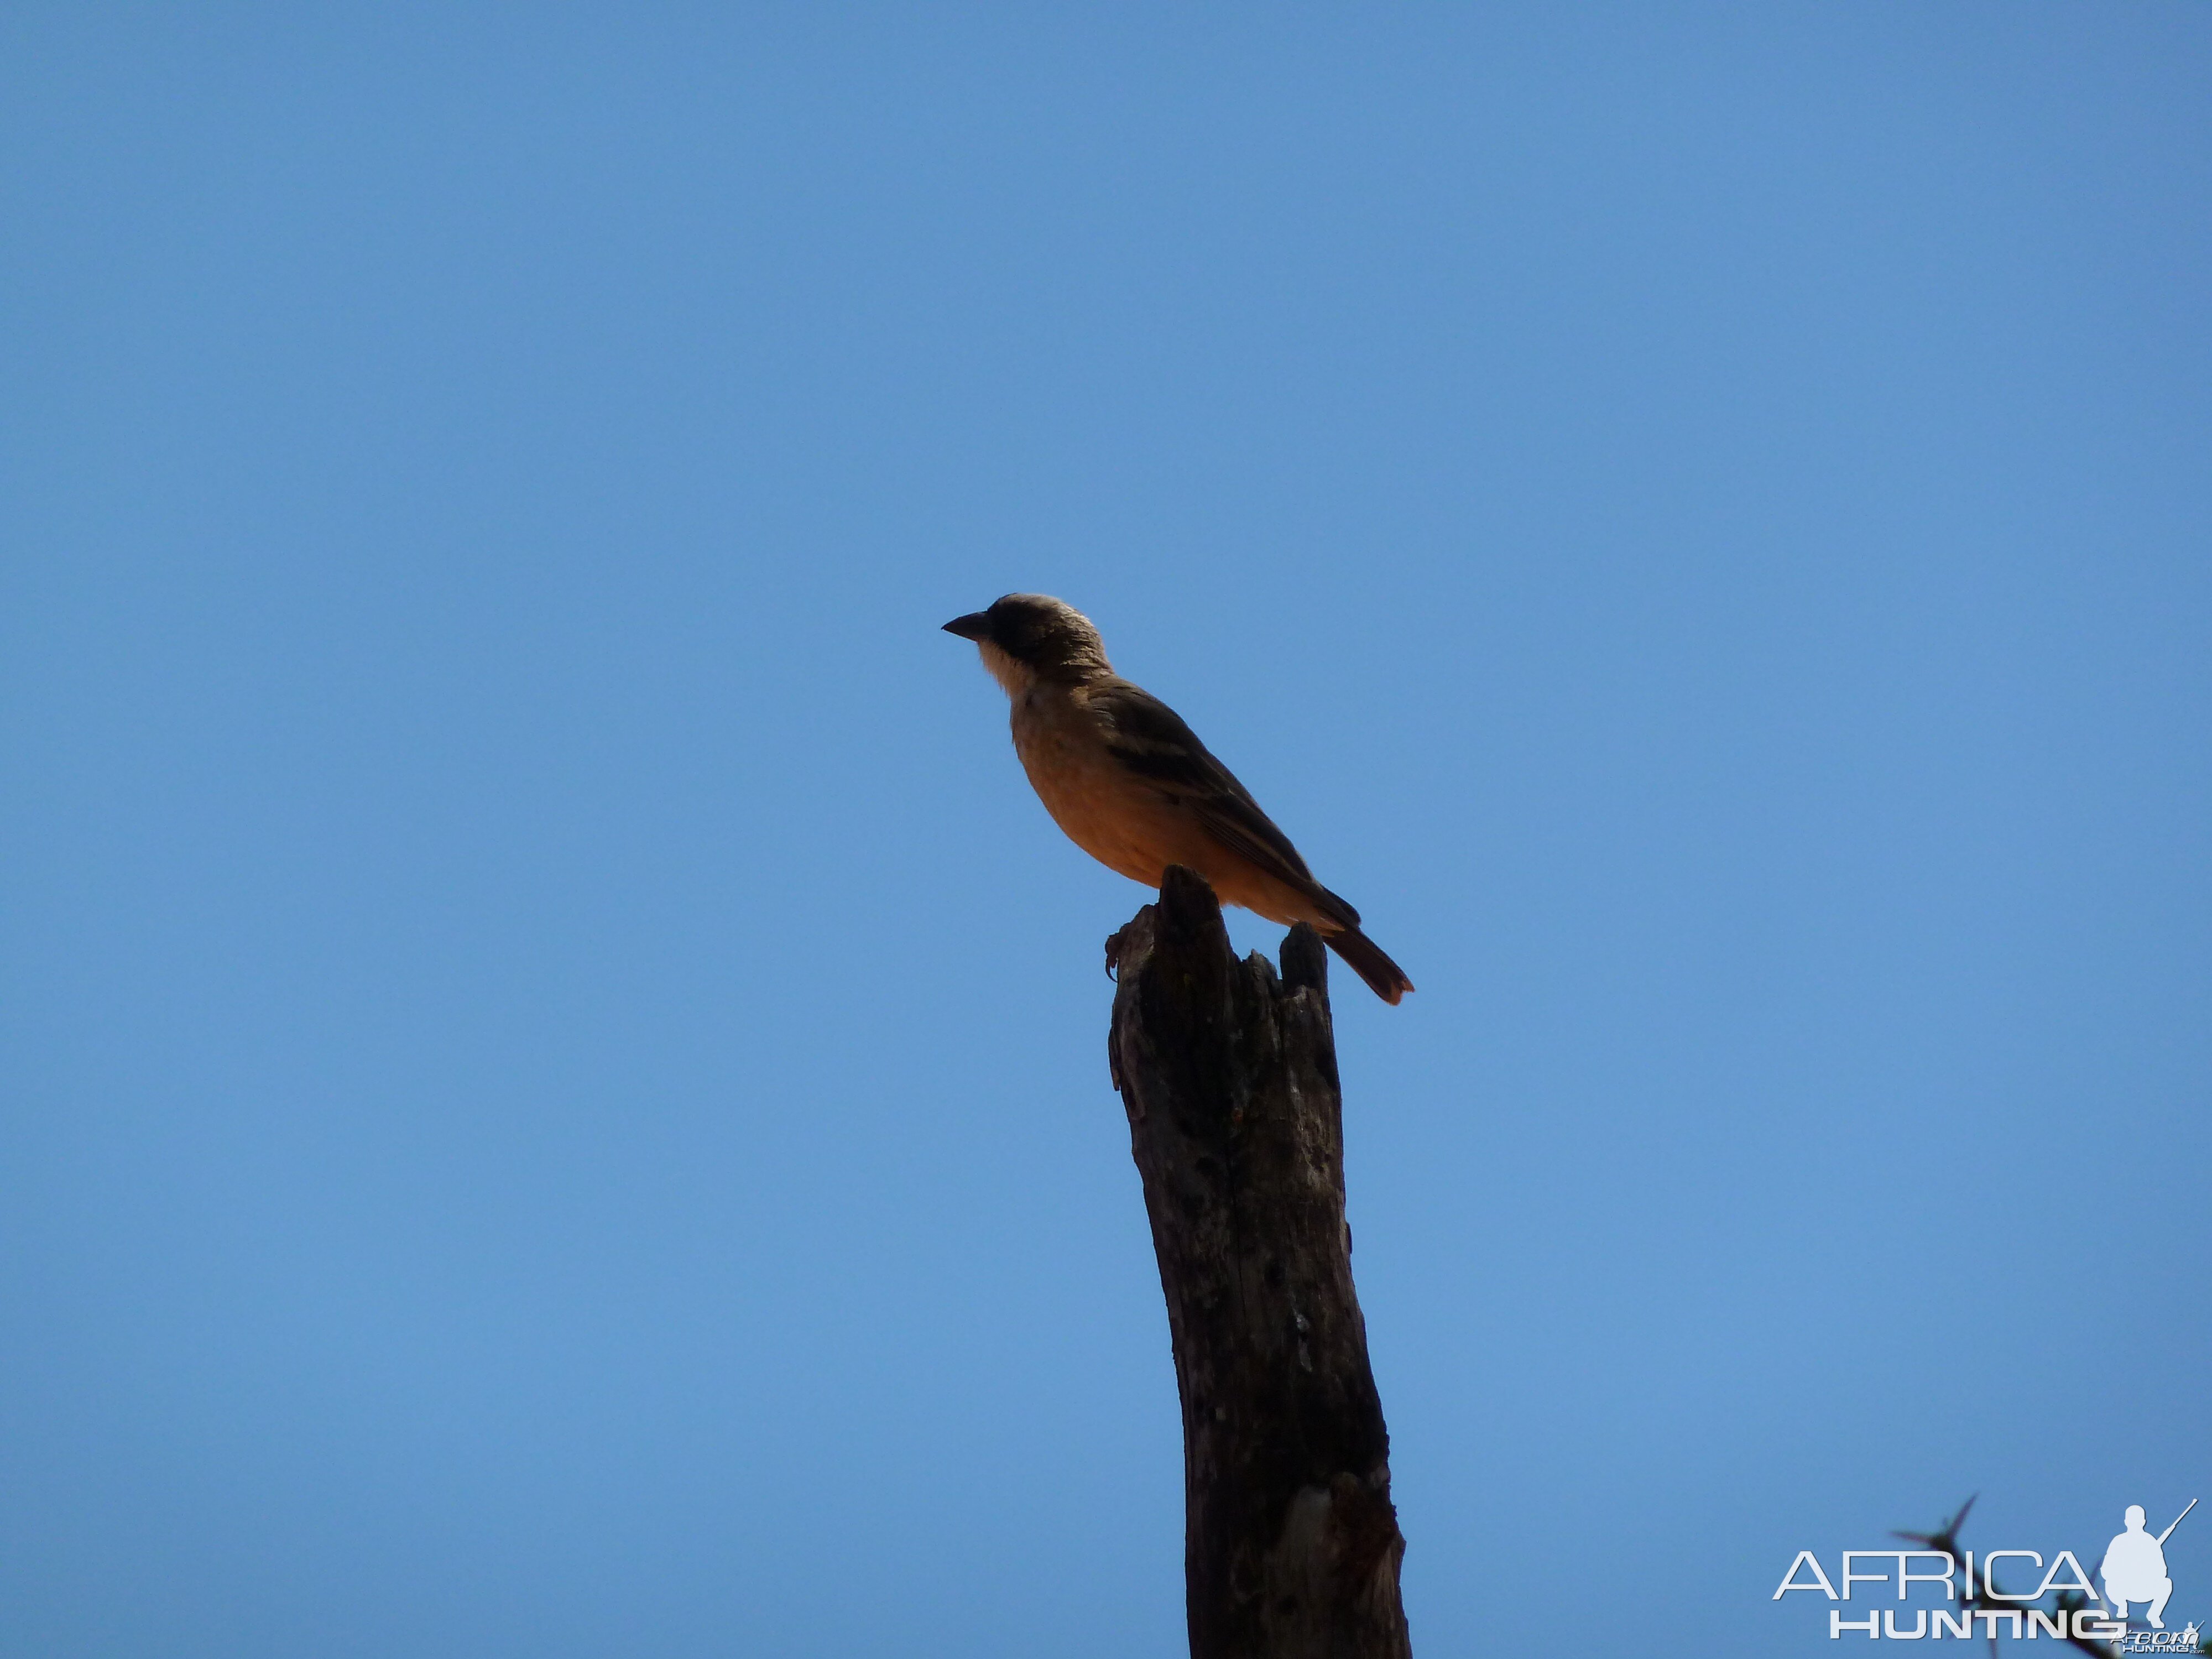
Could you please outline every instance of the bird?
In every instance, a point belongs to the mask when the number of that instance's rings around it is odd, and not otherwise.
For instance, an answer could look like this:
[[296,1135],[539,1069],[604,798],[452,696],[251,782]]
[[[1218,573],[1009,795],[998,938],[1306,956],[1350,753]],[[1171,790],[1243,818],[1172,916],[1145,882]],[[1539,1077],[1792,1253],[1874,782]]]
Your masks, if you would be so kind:
[[1168,865],[1181,864],[1204,876],[1219,898],[1281,924],[1308,922],[1381,998],[1395,1006],[1414,988],[1401,969],[1362,932],[1358,910],[1316,881],[1297,849],[1233,775],[1168,705],[1112,671],[1097,628],[1071,605],[1047,595],[1016,592],[944,624],[944,630],[976,643],[984,665],[1010,696],[1012,741],[1030,783],[1052,818],[1078,846],[1112,870],[1148,886],[1159,887]]

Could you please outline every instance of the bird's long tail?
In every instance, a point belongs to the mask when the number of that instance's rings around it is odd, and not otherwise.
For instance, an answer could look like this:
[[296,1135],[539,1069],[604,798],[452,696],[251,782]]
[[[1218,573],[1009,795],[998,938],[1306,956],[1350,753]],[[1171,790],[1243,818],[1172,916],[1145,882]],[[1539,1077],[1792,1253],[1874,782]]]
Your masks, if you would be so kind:
[[1386,1002],[1395,1006],[1400,1002],[1403,995],[1415,988],[1402,969],[1354,925],[1323,936],[1326,943]]

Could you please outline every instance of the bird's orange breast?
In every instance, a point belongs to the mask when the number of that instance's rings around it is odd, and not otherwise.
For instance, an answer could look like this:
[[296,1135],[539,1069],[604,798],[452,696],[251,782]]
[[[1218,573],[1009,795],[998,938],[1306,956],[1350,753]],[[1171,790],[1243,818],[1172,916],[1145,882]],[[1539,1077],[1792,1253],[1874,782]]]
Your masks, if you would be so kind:
[[1157,886],[1169,862],[1195,865],[1200,854],[1181,814],[1116,760],[1094,720],[1064,689],[1041,686],[1014,701],[1012,728],[1018,753],[1038,799],[1065,833],[1092,857],[1132,879]]
[[1083,707],[1080,690],[1041,684],[1014,698],[1012,725],[1016,749],[1033,787],[1053,819],[1075,843],[1110,869],[1148,886],[1158,887],[1169,864],[1180,864],[1204,874],[1221,899],[1278,921],[1310,921],[1330,926],[1310,897],[1231,852],[1206,831],[1188,804],[1167,796],[1117,759],[1097,722]]

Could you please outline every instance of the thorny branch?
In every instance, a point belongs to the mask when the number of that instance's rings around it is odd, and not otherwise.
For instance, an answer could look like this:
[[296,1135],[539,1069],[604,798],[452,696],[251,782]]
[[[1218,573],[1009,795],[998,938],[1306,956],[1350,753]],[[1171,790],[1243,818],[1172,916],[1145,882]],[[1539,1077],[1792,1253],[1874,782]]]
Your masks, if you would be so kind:
[[[1955,1561],[1962,1558],[1957,1535],[1977,1498],[1972,1498],[1936,1532],[1928,1534],[1898,1531],[1893,1535],[1951,1557]],[[1972,1592],[1962,1596],[1962,1604],[1970,1613],[1985,1610],[2018,1613],[2027,1603],[2005,1596],[1985,1576],[1977,1580]],[[2095,1659],[2118,1659],[2122,1650],[2112,1642],[2084,1639],[2069,1634],[2065,1639],[2069,1645]],[[2070,1633],[2075,1611],[2097,1603],[2077,1590],[2057,1589],[2052,1592]],[[1997,1639],[1992,1625],[1989,1639],[1992,1656],[1997,1652]],[[2212,1654],[2212,1636],[2201,1644],[2199,1652]]]

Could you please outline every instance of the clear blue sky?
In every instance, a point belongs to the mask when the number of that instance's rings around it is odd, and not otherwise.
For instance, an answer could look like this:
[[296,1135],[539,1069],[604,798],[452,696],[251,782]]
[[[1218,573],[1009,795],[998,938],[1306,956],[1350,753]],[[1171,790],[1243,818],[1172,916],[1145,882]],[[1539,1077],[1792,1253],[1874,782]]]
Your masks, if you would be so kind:
[[[1971,1542],[2100,1549],[2124,1507],[2212,1497],[2206,1171],[2212,1150],[2212,9],[2200,3],[1853,3],[1446,7],[9,7],[0,37],[0,1653],[8,1659],[1172,1654],[1182,1644],[1179,1435],[1163,1307],[1105,1046],[1101,943],[1144,896],[1061,840],[1019,776],[1000,695],[940,622],[1015,587],[1060,593],[1096,617],[1121,668],[1190,717],[1421,987],[1395,1011],[1338,980],[1357,1269],[1394,1443],[1413,1632],[1428,1656],[1589,1646],[1698,1656],[1833,1652],[1812,1607],[1767,1600],[1794,1551],[1871,1547],[1982,1492]],[[2212,1519],[2172,1542],[2177,1614],[2212,1616]]]

